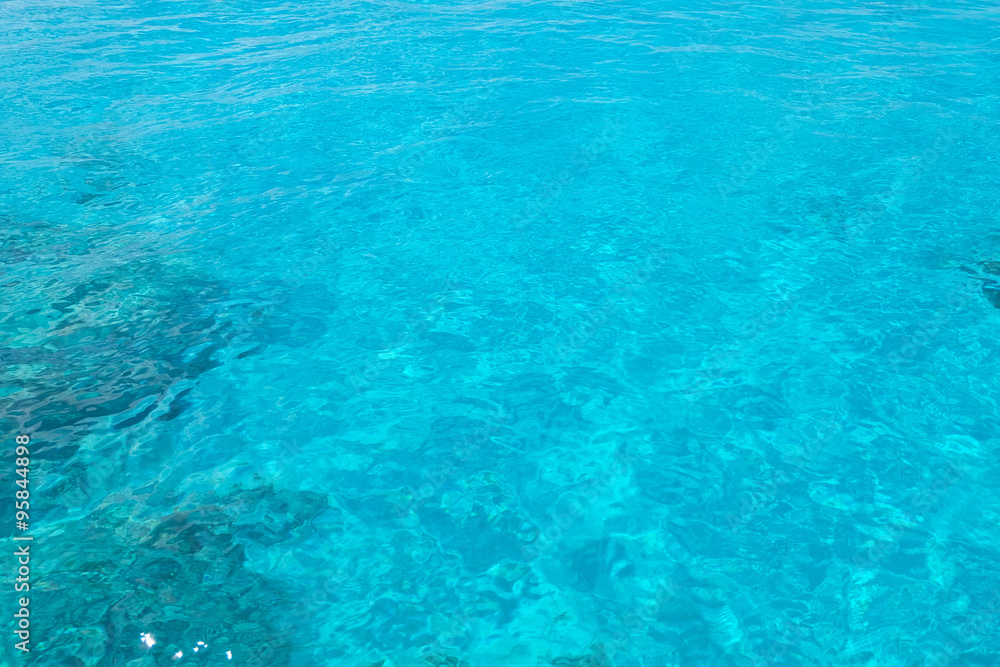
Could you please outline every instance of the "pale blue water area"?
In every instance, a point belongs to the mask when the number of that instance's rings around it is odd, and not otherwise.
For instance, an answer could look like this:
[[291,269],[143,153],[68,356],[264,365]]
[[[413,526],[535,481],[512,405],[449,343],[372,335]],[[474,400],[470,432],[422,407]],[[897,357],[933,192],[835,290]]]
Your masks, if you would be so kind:
[[[130,2],[7,0],[0,4],[0,265],[3,458],[0,498],[15,497],[14,435],[31,436],[32,653],[19,655],[11,619],[4,624],[4,665],[80,666],[439,667],[907,666],[1000,665],[1000,163],[1000,6],[992,2],[457,2]],[[19,596],[9,584],[1,597],[8,620]],[[3,577],[10,583],[17,568],[10,540]]]

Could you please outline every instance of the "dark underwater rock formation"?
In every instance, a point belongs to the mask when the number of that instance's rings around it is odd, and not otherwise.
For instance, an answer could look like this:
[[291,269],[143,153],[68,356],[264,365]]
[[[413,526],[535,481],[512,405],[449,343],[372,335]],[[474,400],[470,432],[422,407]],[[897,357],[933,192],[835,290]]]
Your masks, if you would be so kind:
[[[31,433],[39,443],[35,458],[64,459],[73,453],[74,444],[99,420],[124,415],[111,423],[114,429],[129,429],[149,419],[172,421],[189,409],[186,385],[228,361],[244,359],[272,345],[305,346],[323,334],[326,324],[314,317],[297,315],[285,307],[288,286],[267,284],[238,286],[213,278],[177,258],[150,256],[149,252],[123,253],[129,261],[90,260],[92,235],[41,225],[19,225],[0,231],[0,259],[8,266],[23,264],[13,272],[33,276],[37,267],[53,278],[44,282],[33,280],[23,283],[24,295],[1,319],[0,362],[7,371],[8,382],[0,393],[0,413],[8,415],[8,427]],[[52,234],[61,236],[62,244],[51,244]]]
[[[247,533],[247,517],[267,517],[268,544],[310,535],[312,519],[328,507],[326,497],[312,492],[276,494],[268,487],[223,496],[210,491],[189,500],[167,516],[154,517],[158,504],[150,502],[150,495],[124,491],[112,495],[86,517],[46,531],[45,543],[54,547],[39,572],[32,603],[47,612],[35,619],[41,639],[28,665],[58,664],[145,665],[176,664],[172,657],[180,650],[186,655],[183,664],[204,665],[239,664],[254,667],[280,667],[291,664],[306,665],[290,657],[297,638],[301,644],[303,622],[310,613],[285,585],[279,586],[246,567],[246,547],[255,539]],[[145,634],[152,635],[152,647],[141,641]],[[226,652],[231,650],[234,662],[229,664]]]
[[997,276],[997,278],[984,278],[982,290],[986,298],[994,308],[1000,308],[1000,262],[991,261],[982,263],[981,267],[984,272],[991,276]]
[[[63,534],[46,536],[51,545],[71,540],[74,548],[50,554],[35,588],[33,604],[50,612],[36,619],[39,642],[26,664],[114,664],[147,665],[176,664],[172,657],[182,650],[187,665],[225,664],[229,650],[238,664],[266,667],[289,665],[291,631],[275,622],[279,610],[291,610],[296,604],[282,591],[243,567],[245,550],[232,536],[233,509],[210,505],[146,522],[126,515],[123,505],[110,504],[65,528]],[[145,634],[151,635],[149,647],[143,640]]]
[[[127,446],[130,431],[193,417],[192,389],[208,373],[274,346],[306,347],[325,332],[324,322],[294,310],[287,300],[294,287],[273,281],[237,285],[214,277],[178,256],[129,243],[112,229],[98,230],[6,221],[0,227],[0,260],[7,271],[1,281],[7,293],[18,295],[0,315],[0,363],[6,380],[0,388],[0,422],[7,431],[31,434],[33,474],[47,486],[32,488],[32,521],[48,551],[32,589],[37,642],[27,665],[173,665],[176,651],[184,651],[184,665],[238,664],[277,667],[289,664],[293,632],[286,619],[308,617],[287,593],[245,565],[248,545],[271,545],[310,534],[312,519],[327,508],[325,495],[272,492],[265,488],[222,495],[212,490],[182,499],[171,476],[135,492],[121,476],[121,460],[138,455]],[[154,436],[158,460],[165,460],[178,442],[172,431]],[[142,632],[156,637],[152,647],[141,642]]]

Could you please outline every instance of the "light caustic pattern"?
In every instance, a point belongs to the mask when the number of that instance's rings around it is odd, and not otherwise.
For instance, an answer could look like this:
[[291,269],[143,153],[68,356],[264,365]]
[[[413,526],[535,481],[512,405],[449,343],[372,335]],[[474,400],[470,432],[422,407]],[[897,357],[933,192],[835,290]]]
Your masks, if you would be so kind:
[[251,665],[273,667],[878,665],[1000,664],[997,413],[1000,252],[998,133],[1000,18],[987,2],[712,2],[696,7],[671,2],[121,3],[13,1],[4,4],[1,114],[0,417],[6,433],[31,435],[30,528],[34,543],[30,665]]

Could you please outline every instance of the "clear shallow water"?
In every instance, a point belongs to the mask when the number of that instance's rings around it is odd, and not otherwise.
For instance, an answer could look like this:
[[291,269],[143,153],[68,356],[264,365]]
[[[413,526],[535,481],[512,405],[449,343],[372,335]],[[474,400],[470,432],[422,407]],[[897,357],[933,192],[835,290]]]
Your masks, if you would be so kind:
[[33,665],[90,665],[894,665],[1000,665],[997,394],[998,266],[998,9],[989,3],[373,3],[3,3],[0,144],[4,385],[0,397],[4,432],[33,435]]

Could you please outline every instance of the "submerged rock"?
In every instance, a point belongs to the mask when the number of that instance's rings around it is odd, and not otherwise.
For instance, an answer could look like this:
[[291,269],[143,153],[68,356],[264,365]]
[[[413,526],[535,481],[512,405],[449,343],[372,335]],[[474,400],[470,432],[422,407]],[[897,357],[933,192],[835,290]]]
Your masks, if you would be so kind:
[[[989,303],[995,308],[1000,308],[1000,261],[986,261],[979,264],[981,271],[988,275],[979,277],[982,282],[982,293]],[[996,278],[990,277],[995,275]]]
[[227,651],[236,664],[264,667],[291,665],[292,646],[307,630],[298,622],[310,616],[285,586],[278,586],[248,567],[245,550],[252,542],[240,537],[239,519],[247,515],[265,515],[275,522],[275,532],[267,543],[301,530],[326,501],[315,494],[278,494],[264,487],[251,491],[240,491],[224,497],[208,492],[166,516],[146,518],[158,510],[142,496],[122,492],[111,497],[87,517],[46,530],[43,537],[51,555],[39,573],[34,602],[43,613],[35,619],[42,639],[26,665],[73,664],[131,664],[177,664],[172,657],[182,651],[185,665],[213,665],[228,662]]
[[[34,279],[34,271],[27,270],[20,300],[1,321],[5,333],[0,339],[0,361],[9,372],[7,385],[0,393],[0,411],[13,419],[17,428],[64,443],[77,441],[99,422],[121,431],[151,420],[172,421],[190,409],[187,385],[221,365],[257,354],[272,345],[307,346],[326,331],[326,324],[317,317],[292,311],[286,303],[290,286],[279,284],[236,285],[213,277],[176,256],[158,256],[149,250],[102,249],[93,230],[70,230],[49,225],[14,225],[0,234],[0,261],[22,273],[18,264],[46,265],[47,283]],[[75,450],[56,449],[40,439],[35,458],[64,459]],[[63,241],[53,246],[53,234]]]

